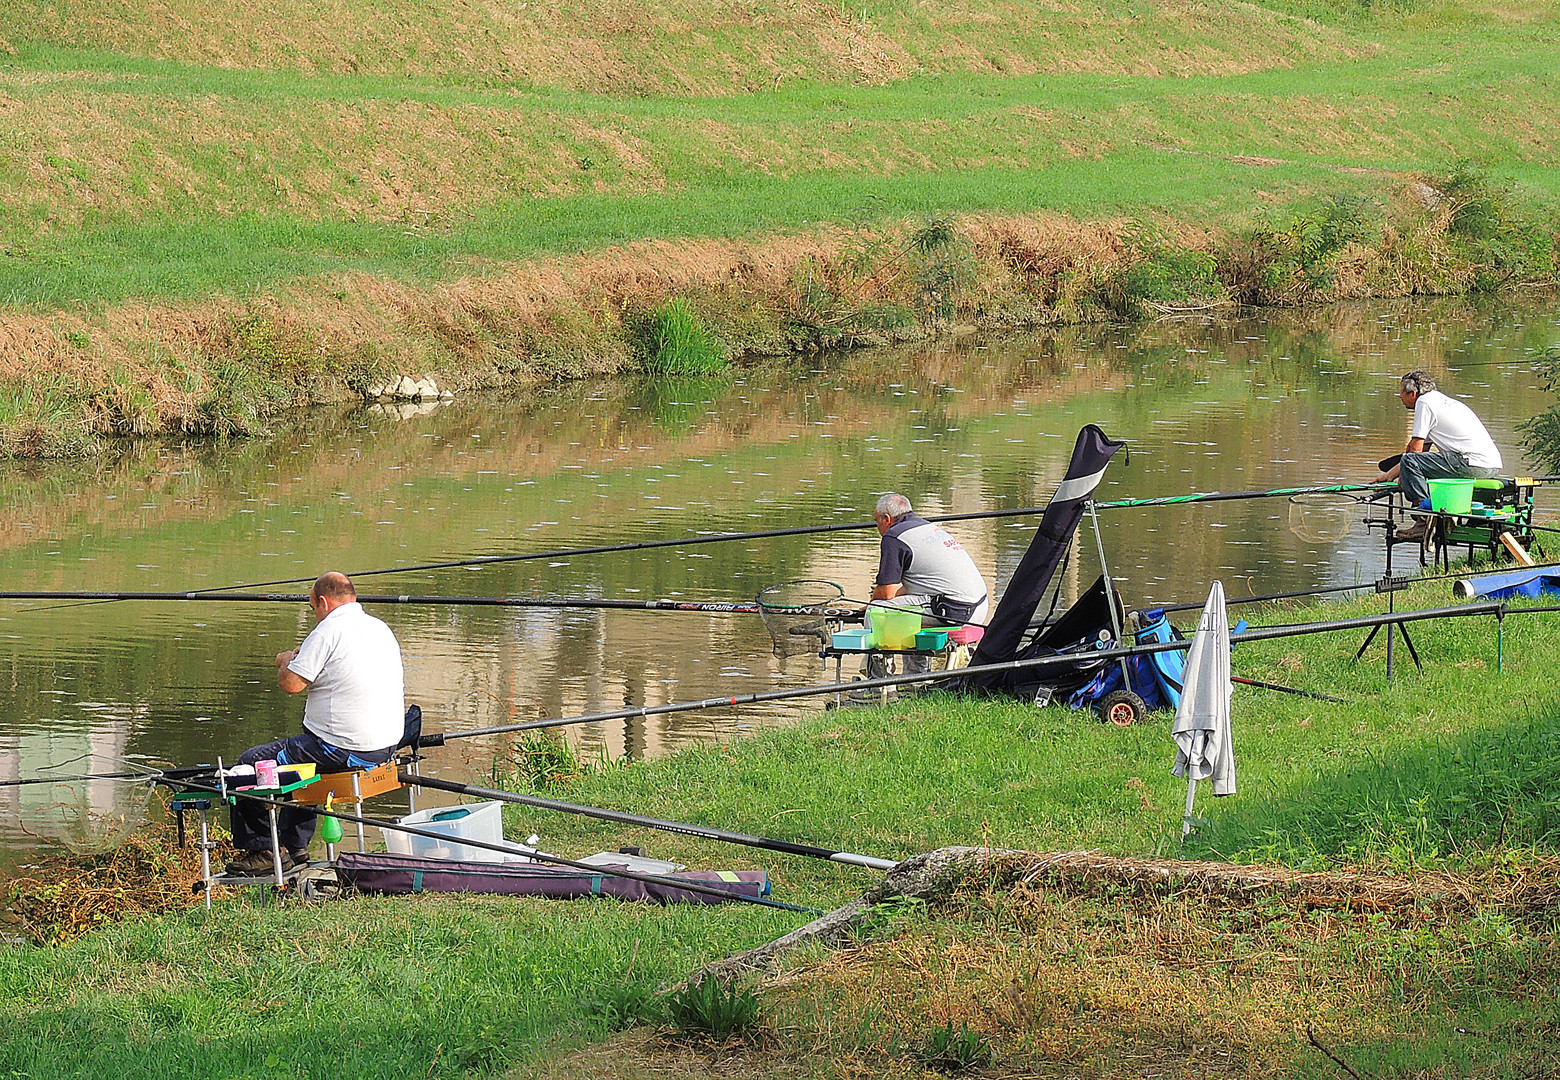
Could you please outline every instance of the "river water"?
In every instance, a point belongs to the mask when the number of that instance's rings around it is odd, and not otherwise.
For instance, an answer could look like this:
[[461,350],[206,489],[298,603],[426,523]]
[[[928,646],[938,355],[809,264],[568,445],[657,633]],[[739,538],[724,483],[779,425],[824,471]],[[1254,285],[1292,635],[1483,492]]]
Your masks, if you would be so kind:
[[[1079,427],[1092,421],[1131,446],[1108,469],[1100,500],[1373,480],[1376,459],[1400,449],[1408,431],[1394,376],[1423,367],[1480,413],[1515,471],[1526,469],[1515,426],[1550,403],[1528,364],[1536,350],[1560,340],[1560,309],[1548,300],[1525,305],[1405,304],[1333,307],[1311,314],[996,337],[974,334],[913,346],[773,363],[712,380],[611,380],[570,384],[517,400],[475,394],[438,407],[320,409],[289,421],[268,441],[135,443],[98,462],[0,466],[0,565],[9,590],[189,590],[356,572],[461,558],[867,519],[878,493],[897,489],[928,515],[1043,505],[1060,479]],[[122,769],[126,762],[206,762],[298,728],[302,702],[275,687],[273,654],[298,643],[313,623],[305,604],[0,602],[6,680],[0,681],[0,780]],[[446,731],[821,682],[826,675],[816,655],[776,658],[757,616],[622,611],[379,606],[404,647],[408,699],[423,706],[427,731]],[[1217,577],[1232,596],[1369,580],[1381,572],[1381,538],[1356,522],[1342,538],[1318,542],[1297,534],[1285,499],[1102,512],[1103,546],[1128,604],[1198,602]],[[864,598],[876,563],[876,531],[869,530],[359,578],[363,593],[749,601],[767,583],[822,577]],[[17,851],[45,840],[97,845],[144,821],[149,796],[141,786],[104,782],[0,788],[0,845]],[[567,728],[569,743],[587,758],[653,755],[785,720],[822,706],[817,699]],[[999,593],[1034,532],[1033,517],[951,525]],[[482,783],[510,751],[501,739],[466,740],[432,752],[430,772]],[[1068,596],[1100,572],[1092,532],[1082,533],[1064,585]]]

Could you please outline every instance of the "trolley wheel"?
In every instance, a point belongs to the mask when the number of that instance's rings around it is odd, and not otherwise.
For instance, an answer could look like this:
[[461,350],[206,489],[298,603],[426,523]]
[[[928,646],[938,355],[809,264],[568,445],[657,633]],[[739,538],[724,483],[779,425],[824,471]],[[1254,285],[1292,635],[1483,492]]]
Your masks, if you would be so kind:
[[1140,696],[1128,690],[1115,690],[1102,697],[1098,707],[1098,713],[1102,722],[1123,727],[1129,726],[1148,715],[1146,704]]

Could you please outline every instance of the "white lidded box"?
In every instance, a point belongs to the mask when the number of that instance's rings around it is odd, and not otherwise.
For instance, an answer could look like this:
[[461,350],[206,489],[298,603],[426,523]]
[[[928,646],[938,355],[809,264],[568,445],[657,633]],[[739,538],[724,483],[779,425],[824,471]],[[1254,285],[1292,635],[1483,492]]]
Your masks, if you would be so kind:
[[521,846],[506,844],[502,831],[501,802],[487,801],[418,811],[398,819],[401,824],[427,832],[440,834],[437,838],[387,829],[382,830],[387,851],[413,857],[475,862],[506,862],[502,852],[458,842],[464,840],[507,846],[519,851]]

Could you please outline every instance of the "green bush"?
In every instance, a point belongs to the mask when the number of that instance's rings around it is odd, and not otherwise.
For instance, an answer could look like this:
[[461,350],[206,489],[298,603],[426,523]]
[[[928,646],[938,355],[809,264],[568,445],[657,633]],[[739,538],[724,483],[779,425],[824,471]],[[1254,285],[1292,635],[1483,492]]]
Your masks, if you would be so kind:
[[653,373],[671,375],[701,375],[714,374],[725,370],[728,363],[718,342],[700,320],[691,303],[685,298],[678,297],[655,309],[651,322],[652,337],[648,365]]
[[1145,230],[1138,233],[1131,245],[1137,259],[1127,268],[1122,281],[1123,301],[1128,308],[1197,306],[1225,298],[1225,289],[1217,274],[1217,260],[1211,253],[1177,245]]
[[[1560,470],[1560,402],[1518,425],[1523,447],[1549,471]],[[1560,345],[1550,345],[1535,359],[1534,370],[1549,393],[1560,394]]]

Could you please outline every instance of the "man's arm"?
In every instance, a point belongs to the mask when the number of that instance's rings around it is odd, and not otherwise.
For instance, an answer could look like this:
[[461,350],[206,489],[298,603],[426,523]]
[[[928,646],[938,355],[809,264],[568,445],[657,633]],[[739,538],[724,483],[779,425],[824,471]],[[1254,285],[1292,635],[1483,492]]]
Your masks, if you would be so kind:
[[[1426,439],[1414,437],[1409,439],[1405,447],[1405,453],[1418,453],[1423,452],[1426,446]],[[1390,469],[1380,474],[1376,482],[1391,481],[1396,481],[1399,477],[1401,469],[1401,461]]]
[[871,597],[875,601],[888,600],[900,595],[903,591],[902,582],[892,584],[883,584],[875,585]]
[[304,691],[311,685],[309,680],[305,680],[294,672],[290,670],[288,666],[297,655],[297,649],[276,654],[277,676],[278,685],[286,692],[291,694]]

